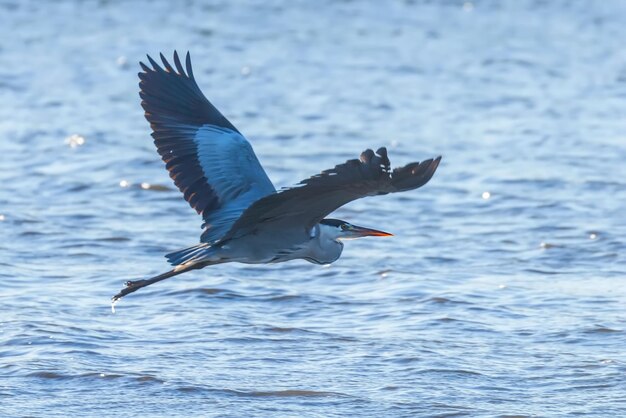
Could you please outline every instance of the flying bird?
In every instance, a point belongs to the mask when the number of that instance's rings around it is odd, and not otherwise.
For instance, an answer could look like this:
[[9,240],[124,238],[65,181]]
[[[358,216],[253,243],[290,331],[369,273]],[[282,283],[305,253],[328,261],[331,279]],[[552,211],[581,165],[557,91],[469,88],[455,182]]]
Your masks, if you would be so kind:
[[352,159],[302,181],[293,187],[276,190],[260,163],[247,139],[213,105],[203,94],[195,81],[189,53],[187,53],[184,67],[175,51],[172,66],[161,53],[162,66],[147,56],[150,66],[140,63],[143,72],[139,72],[141,105],[150,124],[155,145],[172,179],[188,203],[203,219],[200,243],[165,256],[173,268],[169,271],[145,280],[128,281],[125,288],[112,298],[113,303],[127,295],[149,285],[186,272],[221,263],[236,262],[254,264],[277,263],[301,258],[315,264],[328,264],[338,260],[343,250],[344,240],[369,236],[389,236],[393,234],[373,229],[357,226],[345,221],[326,217],[345,204],[360,198],[417,189],[427,183],[436,171],[442,157],[412,163],[392,170],[386,148],[382,147],[375,152],[367,148],[358,159]]

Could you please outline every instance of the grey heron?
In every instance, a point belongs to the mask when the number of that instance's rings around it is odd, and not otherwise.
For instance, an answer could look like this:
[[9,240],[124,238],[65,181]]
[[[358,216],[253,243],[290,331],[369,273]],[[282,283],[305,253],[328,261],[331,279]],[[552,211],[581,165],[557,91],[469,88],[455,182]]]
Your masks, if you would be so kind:
[[162,67],[148,55],[149,66],[139,62],[143,71],[139,73],[141,105],[150,124],[155,145],[172,179],[190,206],[203,216],[201,243],[165,255],[173,269],[149,279],[126,282],[126,287],[112,298],[113,302],[141,288],[188,271],[226,262],[256,263],[277,263],[297,259],[303,259],[316,264],[328,264],[338,260],[343,250],[343,240],[368,236],[390,236],[387,232],[356,226],[345,221],[325,218],[341,206],[359,198],[417,189],[429,181],[438,167],[441,157],[413,163],[391,170],[386,148],[382,147],[375,152],[370,149],[365,150],[358,159],[352,159],[304,180],[293,187],[276,190],[258,160],[249,142],[217,109],[203,94],[195,81],[188,52],[184,66],[175,51],[172,66],[161,53]]

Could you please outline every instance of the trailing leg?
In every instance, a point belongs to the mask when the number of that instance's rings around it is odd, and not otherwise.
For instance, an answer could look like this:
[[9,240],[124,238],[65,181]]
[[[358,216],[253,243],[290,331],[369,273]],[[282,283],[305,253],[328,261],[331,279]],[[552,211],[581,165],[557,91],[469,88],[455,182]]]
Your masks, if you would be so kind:
[[208,264],[202,263],[192,263],[194,264],[181,265],[177,266],[173,269],[165,273],[153,277],[149,279],[132,281],[126,282],[126,287],[119,292],[119,293],[112,297],[112,303],[116,302],[123,297],[140,289],[149,285],[183,273],[188,271],[204,267]]

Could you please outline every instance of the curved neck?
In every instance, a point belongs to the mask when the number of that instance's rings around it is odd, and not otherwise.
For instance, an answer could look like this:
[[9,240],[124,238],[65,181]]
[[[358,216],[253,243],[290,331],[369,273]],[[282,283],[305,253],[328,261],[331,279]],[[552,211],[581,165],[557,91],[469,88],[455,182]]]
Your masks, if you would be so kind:
[[315,243],[313,250],[315,260],[320,264],[329,264],[337,260],[340,256],[343,250],[343,243],[337,239],[340,233],[338,228],[332,226],[321,224],[317,224],[312,232],[312,239]]

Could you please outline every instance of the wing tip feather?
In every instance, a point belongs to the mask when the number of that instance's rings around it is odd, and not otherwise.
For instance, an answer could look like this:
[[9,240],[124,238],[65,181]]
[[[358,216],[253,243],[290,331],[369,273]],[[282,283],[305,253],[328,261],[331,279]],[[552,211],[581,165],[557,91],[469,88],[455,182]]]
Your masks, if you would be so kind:
[[159,65],[150,55],[146,55],[148,60],[152,66],[153,68],[150,70],[153,72],[163,72],[163,70]]
[[179,74],[183,75],[183,76],[187,77],[187,74],[186,74],[182,65],[177,51],[175,50],[173,55],[174,57],[174,63]]
[[185,61],[187,72],[188,77],[193,80],[194,80],[194,77],[191,62],[190,52],[188,51],[187,50]]
[[173,73],[174,71],[172,67],[165,57],[161,51],[159,54],[164,67],[167,72]]

